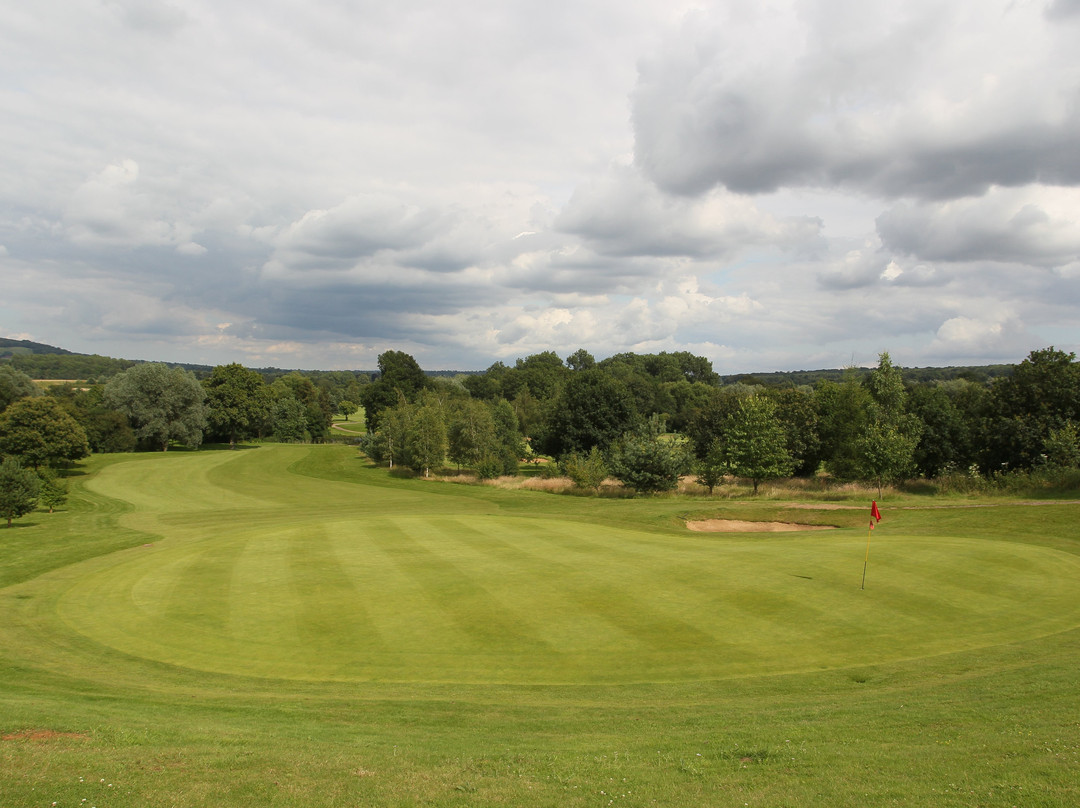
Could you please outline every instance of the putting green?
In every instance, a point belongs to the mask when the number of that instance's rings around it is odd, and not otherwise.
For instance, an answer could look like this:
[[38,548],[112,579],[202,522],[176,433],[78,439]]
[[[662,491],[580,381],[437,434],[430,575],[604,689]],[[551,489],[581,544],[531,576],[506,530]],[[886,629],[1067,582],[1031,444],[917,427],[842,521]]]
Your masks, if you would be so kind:
[[133,503],[132,522],[156,527],[161,541],[85,563],[68,580],[56,607],[67,626],[101,644],[140,658],[208,672],[301,680],[494,683],[595,683],[684,681],[868,664],[1019,640],[1080,626],[1080,559],[1051,549],[971,538],[890,537],[874,544],[866,590],[860,590],[863,540],[854,531],[796,534],[771,539],[678,537],[557,518],[503,515],[473,500],[303,477],[286,471],[303,456],[290,446],[237,455],[207,453],[158,462],[141,460],[108,468],[94,486]]

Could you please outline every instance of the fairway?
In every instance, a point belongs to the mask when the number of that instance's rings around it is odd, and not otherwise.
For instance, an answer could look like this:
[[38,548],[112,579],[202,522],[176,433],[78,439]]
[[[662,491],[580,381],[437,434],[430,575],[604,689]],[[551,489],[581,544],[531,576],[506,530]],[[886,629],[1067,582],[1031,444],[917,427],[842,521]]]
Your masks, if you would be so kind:
[[[107,808],[265,806],[284,808],[541,806],[808,807],[923,806],[1071,806],[1080,803],[1080,730],[1076,709],[1076,671],[1080,663],[1080,505],[896,496],[884,502],[884,519],[872,535],[865,590],[860,588],[868,536],[863,501],[846,500],[851,509],[807,510],[822,500],[583,497],[410,479],[375,467],[347,446],[266,445],[242,449],[97,456],[76,467],[66,509],[31,514],[0,534],[0,800],[4,808]],[[687,530],[687,521],[726,519],[814,523],[838,529],[777,533],[704,533]]]
[[866,533],[857,530],[715,537],[678,530],[632,529],[574,517],[577,500],[536,493],[548,515],[500,507],[498,497],[459,486],[420,483],[389,489],[384,475],[352,459],[353,472],[322,480],[303,473],[311,448],[278,446],[243,452],[213,452],[139,459],[111,465],[89,487],[132,506],[124,522],[155,535],[153,541],[58,572],[57,611],[66,626],[94,643],[138,658],[199,671],[280,679],[403,683],[546,684],[670,683],[839,668],[923,657],[1046,635],[1080,626],[1080,563],[1073,555],[1034,545],[878,531],[865,591],[859,588]]

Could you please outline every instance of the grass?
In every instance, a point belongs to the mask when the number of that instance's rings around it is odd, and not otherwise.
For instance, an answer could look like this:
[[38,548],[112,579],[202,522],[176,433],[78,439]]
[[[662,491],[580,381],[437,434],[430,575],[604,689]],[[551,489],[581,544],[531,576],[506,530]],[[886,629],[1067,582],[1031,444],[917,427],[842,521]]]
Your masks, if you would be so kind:
[[[67,512],[31,515],[0,535],[0,806],[132,806],[821,805],[1066,806],[1080,802],[1080,717],[1076,712],[1075,675],[1080,655],[1080,560],[1075,525],[1080,505],[948,500],[946,509],[924,496],[890,497],[871,543],[866,590],[859,590],[868,514],[861,510],[803,510],[782,501],[703,501],[699,498],[600,499],[393,478],[342,446],[265,446],[252,450],[95,457],[73,479]],[[698,516],[831,523],[838,530],[788,534],[696,534],[682,524]]]

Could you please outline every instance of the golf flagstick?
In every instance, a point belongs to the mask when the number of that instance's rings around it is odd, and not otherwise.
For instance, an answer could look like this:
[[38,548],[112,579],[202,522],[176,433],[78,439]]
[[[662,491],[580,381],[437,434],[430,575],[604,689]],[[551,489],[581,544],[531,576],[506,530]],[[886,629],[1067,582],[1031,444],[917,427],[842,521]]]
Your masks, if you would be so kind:
[[867,542],[862,579],[862,583],[859,589],[865,589],[865,581],[870,545],[870,537],[876,523],[882,519],[876,501],[872,501],[871,516],[869,523],[867,538]]

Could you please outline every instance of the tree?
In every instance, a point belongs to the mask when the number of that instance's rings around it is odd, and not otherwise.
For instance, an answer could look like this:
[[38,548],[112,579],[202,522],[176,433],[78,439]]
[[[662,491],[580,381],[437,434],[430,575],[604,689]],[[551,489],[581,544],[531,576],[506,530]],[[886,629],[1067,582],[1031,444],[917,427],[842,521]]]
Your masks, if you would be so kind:
[[1011,376],[999,379],[992,389],[990,412],[994,414],[988,419],[986,441],[988,447],[987,466],[994,469],[1006,464],[1010,468],[1030,468],[1040,463],[1045,450],[1045,443],[1052,430],[1062,429],[1068,421],[1080,422],[1080,365],[1072,354],[1050,348],[1034,351],[1015,368]]
[[39,502],[48,509],[49,514],[53,513],[55,508],[62,506],[67,501],[68,491],[66,483],[58,477],[57,473],[54,469],[47,467],[42,467],[37,472],[40,482]]
[[7,364],[0,364],[0,411],[6,409],[10,404],[19,399],[38,395],[40,391],[29,376]]
[[664,434],[665,425],[661,417],[654,414],[642,427],[624,435],[612,450],[611,465],[612,474],[623,483],[642,493],[654,493],[673,490],[678,486],[680,475],[685,472],[689,463],[689,456],[682,445]]
[[215,366],[203,384],[207,397],[206,401],[208,421],[211,428],[228,437],[231,448],[236,449],[237,440],[256,434],[269,413],[270,398],[262,376],[238,363]]
[[854,444],[855,469],[858,477],[877,483],[879,499],[885,482],[901,480],[914,471],[914,456],[922,428],[920,419],[906,411],[906,394],[899,369],[893,367],[888,352],[883,352],[879,357],[879,366],[870,373],[867,384],[872,400],[867,410],[868,420]]
[[474,468],[480,463],[481,459],[494,455],[496,448],[496,429],[491,410],[482,401],[467,399],[456,406],[450,420],[448,434],[450,459],[462,466]]
[[847,368],[842,382],[824,381],[815,389],[815,399],[818,415],[818,432],[821,443],[821,454],[831,475],[841,479],[857,479],[859,471],[856,450],[856,442],[869,421],[869,409],[872,399],[868,390],[858,382],[853,369]]
[[607,477],[609,472],[602,455],[597,447],[593,447],[587,454],[573,453],[565,456],[560,463],[563,471],[577,487],[598,491],[600,486]]
[[762,396],[749,396],[740,400],[726,427],[722,445],[722,456],[732,474],[751,479],[755,496],[758,491],[759,483],[764,480],[785,477],[791,474],[795,464],[787,450],[787,440],[784,430],[776,416],[776,405],[770,400]]
[[717,486],[721,485],[728,471],[728,467],[721,442],[717,440],[711,446],[703,458],[699,459],[696,464],[697,474],[695,480],[698,484],[706,486],[710,497]]
[[343,399],[338,402],[337,409],[339,413],[343,415],[346,421],[348,421],[350,416],[356,413],[359,409],[359,405],[348,399]]
[[517,474],[519,461],[526,454],[525,443],[519,427],[517,415],[509,402],[504,399],[500,398],[495,403],[492,409],[492,415],[495,426],[496,449],[502,468],[502,474],[513,476]]
[[39,478],[32,470],[24,469],[14,457],[6,457],[0,465],[0,516],[7,519],[7,527],[11,527],[13,520],[33,511],[36,506],[40,485]]
[[305,443],[311,441],[311,436],[308,430],[308,412],[302,403],[290,395],[284,395],[274,401],[271,407],[271,420],[274,438],[281,443]]
[[[327,436],[332,425],[333,409],[328,391],[315,385],[311,379],[297,371],[293,371],[275,380],[270,387],[270,394],[273,400],[278,401],[284,398],[293,398],[299,403],[304,413],[304,428],[305,438],[294,438],[299,440],[321,441]],[[290,408],[290,412],[295,412],[295,408]]]
[[883,421],[875,421],[867,426],[862,434],[856,442],[856,452],[859,458],[860,478],[876,483],[879,500],[881,497],[884,483],[905,479],[914,469],[914,454],[918,439],[917,435],[905,433],[899,426]]
[[65,461],[73,461],[88,455],[90,450],[85,431],[55,398],[47,396],[18,399],[0,414],[0,454],[17,456],[24,462],[36,468],[42,465],[50,465]]
[[571,370],[576,371],[589,369],[595,367],[597,361],[585,348],[581,348],[566,358],[566,364]]
[[407,441],[407,454],[409,466],[426,477],[430,476],[431,469],[441,465],[445,460],[447,449],[447,433],[443,414],[436,405],[426,405],[418,408],[410,424]]
[[193,448],[201,445],[206,422],[205,392],[192,372],[158,363],[145,363],[136,365],[112,378],[105,386],[105,400],[107,404],[126,415],[134,430],[138,439],[167,451],[171,441],[177,441]]
[[362,388],[360,403],[364,407],[367,429],[372,432],[378,429],[381,415],[383,410],[397,405],[401,396],[409,403],[413,403],[418,399],[420,392],[430,386],[428,378],[416,361],[411,355],[398,351],[386,351],[378,357],[379,376],[376,380]]
[[568,379],[558,400],[546,429],[545,449],[549,454],[560,455],[575,452],[586,452],[594,446],[606,449],[623,434],[633,428],[636,416],[630,395],[624,386],[599,369],[575,371]]

